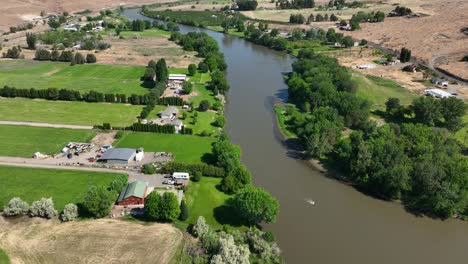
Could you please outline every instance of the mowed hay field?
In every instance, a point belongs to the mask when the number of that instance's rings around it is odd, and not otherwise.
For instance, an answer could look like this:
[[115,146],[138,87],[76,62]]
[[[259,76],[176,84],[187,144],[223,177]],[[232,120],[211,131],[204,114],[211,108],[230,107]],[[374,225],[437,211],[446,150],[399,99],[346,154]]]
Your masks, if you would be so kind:
[[143,147],[145,151],[152,152],[169,152],[175,154],[175,160],[179,162],[192,163],[201,163],[203,157],[211,153],[211,146],[215,139],[208,137],[203,137],[187,135],[169,134],[146,133],[140,132],[133,132],[127,133],[117,142],[114,142],[115,147],[128,148],[134,148]]
[[67,170],[43,169],[18,167],[0,166],[0,200],[0,208],[3,208],[9,201],[12,197],[19,197],[31,204],[34,201],[46,198],[53,197],[55,208],[59,211],[63,210],[64,206],[69,203],[82,203],[88,189],[92,185],[109,187],[110,183],[119,175],[112,173],[100,173],[96,172]]
[[96,134],[93,130],[82,130],[58,128],[37,127],[27,126],[5,125],[0,125],[0,156],[27,157],[32,157],[35,152],[40,152],[44,154],[50,154],[59,153],[64,146],[70,142],[87,142],[93,138]]
[[138,106],[122,104],[77,102],[61,101],[51,101],[35,99],[21,98],[0,98],[0,120],[7,121],[23,121],[47,123],[79,125],[95,125],[105,123],[110,123],[114,126],[127,126],[137,121],[137,117],[140,113],[143,106]]
[[44,62],[30,61],[22,65],[16,62],[12,63],[11,60],[0,61],[0,86],[8,85],[18,88],[27,89],[31,88],[40,89],[54,88],[76,90],[84,93],[92,90],[105,93],[134,94],[145,94],[148,90],[141,86],[142,82],[140,79],[144,74],[145,68],[141,66],[123,66],[111,65],[89,64],[70,66],[69,63],[55,62]]
[[12,263],[49,263],[53,264],[74,263],[169,263],[177,250],[179,250],[183,237],[182,232],[168,224],[143,224],[125,221],[106,219],[60,223],[56,220],[47,220],[36,218],[30,219],[24,218],[12,223],[0,217],[0,247],[6,251],[10,258]]

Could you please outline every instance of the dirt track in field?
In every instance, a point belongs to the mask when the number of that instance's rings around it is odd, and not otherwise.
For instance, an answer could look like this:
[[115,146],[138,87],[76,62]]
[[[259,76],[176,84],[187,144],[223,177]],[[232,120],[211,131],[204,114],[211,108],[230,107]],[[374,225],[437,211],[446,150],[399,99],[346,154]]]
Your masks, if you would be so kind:
[[106,219],[61,223],[57,220],[32,219],[24,218],[10,222],[0,216],[0,247],[4,249],[10,257],[12,264],[34,263],[169,263],[175,252],[178,249],[184,235],[178,229],[166,224],[142,224],[116,220]]

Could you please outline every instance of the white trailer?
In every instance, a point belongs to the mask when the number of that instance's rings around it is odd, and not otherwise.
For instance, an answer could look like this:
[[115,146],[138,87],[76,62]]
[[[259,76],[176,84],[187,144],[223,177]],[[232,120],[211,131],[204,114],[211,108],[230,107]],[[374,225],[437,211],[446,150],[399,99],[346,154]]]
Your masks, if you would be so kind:
[[174,172],[172,176],[174,180],[175,179],[189,180],[189,173],[181,172]]
[[453,97],[453,95],[447,92],[440,89],[425,89],[425,91],[426,95],[427,95],[438,98],[446,98]]

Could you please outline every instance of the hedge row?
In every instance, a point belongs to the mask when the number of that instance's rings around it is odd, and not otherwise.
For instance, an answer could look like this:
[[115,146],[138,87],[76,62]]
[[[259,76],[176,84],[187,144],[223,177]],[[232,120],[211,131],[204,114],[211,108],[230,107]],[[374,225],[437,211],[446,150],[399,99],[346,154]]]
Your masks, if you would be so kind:
[[206,163],[196,164],[188,164],[176,162],[169,162],[162,167],[161,172],[164,173],[171,174],[175,172],[182,172],[180,171],[187,172],[193,174],[197,171],[201,172],[203,176],[219,177],[223,177],[227,176],[223,168],[212,165],[204,164]]

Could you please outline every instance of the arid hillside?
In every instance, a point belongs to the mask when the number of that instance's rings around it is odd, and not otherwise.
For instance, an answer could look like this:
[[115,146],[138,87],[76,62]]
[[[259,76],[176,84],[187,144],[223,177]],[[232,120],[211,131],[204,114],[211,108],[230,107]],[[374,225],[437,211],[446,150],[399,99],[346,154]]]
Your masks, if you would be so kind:
[[6,30],[10,27],[8,26],[21,24],[39,16],[41,11],[44,11],[52,13],[56,13],[66,11],[71,13],[81,11],[88,9],[95,11],[99,11],[100,9],[115,8],[121,6],[133,6],[151,3],[162,2],[170,2],[176,0],[98,0],[100,1],[90,0],[75,1],[65,0],[1,0],[0,11],[1,14],[0,19],[0,32]]

